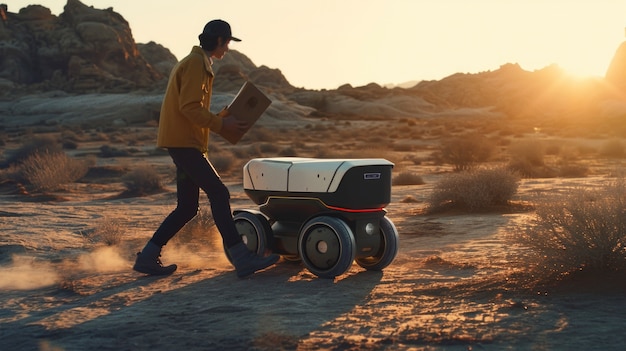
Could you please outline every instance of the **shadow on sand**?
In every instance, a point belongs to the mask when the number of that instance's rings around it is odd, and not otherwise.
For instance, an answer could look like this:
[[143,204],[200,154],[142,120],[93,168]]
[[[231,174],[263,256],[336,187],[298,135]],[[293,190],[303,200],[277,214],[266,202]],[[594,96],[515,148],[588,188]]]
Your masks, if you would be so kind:
[[[122,306],[114,311],[75,325],[71,328],[47,329],[31,324],[26,320],[15,322],[22,326],[10,326],[11,335],[4,335],[3,340],[12,339],[12,345],[22,350],[39,350],[43,348],[58,350],[85,350],[89,349],[108,350],[235,350],[296,349],[300,339],[366,301],[369,294],[381,280],[382,272],[353,270],[336,280],[320,279],[303,270],[301,266],[290,263],[280,263],[275,267],[256,274],[247,279],[238,279],[233,272],[227,272],[169,291],[155,294],[142,301]],[[141,288],[142,284],[155,283],[157,279],[150,277],[142,277],[123,286],[114,287],[115,292],[105,290],[88,298],[79,304],[93,309],[98,299],[102,301],[121,291]],[[63,307],[59,306],[48,313],[63,312]],[[78,308],[76,303],[65,308]],[[174,279],[186,279],[184,274],[178,277]]]

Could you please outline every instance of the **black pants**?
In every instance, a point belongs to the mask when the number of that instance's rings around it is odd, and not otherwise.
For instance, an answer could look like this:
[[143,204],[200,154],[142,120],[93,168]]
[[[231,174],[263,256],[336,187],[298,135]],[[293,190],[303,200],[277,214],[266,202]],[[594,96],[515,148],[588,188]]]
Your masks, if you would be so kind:
[[151,241],[160,246],[164,246],[179,230],[197,214],[199,203],[199,188],[205,192],[210,202],[211,210],[214,221],[223,239],[226,248],[230,248],[241,241],[241,237],[236,230],[230,206],[230,193],[211,164],[199,150],[191,148],[170,148],[168,151],[177,169],[177,208],[169,214],[154,234]]

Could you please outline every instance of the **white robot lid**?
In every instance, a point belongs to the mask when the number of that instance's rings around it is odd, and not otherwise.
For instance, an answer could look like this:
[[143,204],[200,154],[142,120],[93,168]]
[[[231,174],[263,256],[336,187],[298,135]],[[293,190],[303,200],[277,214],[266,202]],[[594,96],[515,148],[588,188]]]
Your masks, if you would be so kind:
[[243,175],[244,189],[272,191],[332,193],[336,191],[343,177],[348,170],[354,167],[367,166],[393,166],[393,163],[385,159],[332,159],[289,157],[278,157],[274,158],[258,158],[250,160],[244,167]]

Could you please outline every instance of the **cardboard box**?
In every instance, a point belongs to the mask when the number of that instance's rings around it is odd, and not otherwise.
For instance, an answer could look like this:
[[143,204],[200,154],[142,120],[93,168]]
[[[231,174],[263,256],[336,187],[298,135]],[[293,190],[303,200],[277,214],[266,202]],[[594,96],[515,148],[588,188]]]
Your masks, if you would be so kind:
[[271,104],[271,100],[251,82],[246,81],[241,88],[233,100],[227,108],[230,114],[241,120],[248,122],[248,128],[241,133],[231,135],[219,134],[232,144],[236,144],[256,122],[269,106]]

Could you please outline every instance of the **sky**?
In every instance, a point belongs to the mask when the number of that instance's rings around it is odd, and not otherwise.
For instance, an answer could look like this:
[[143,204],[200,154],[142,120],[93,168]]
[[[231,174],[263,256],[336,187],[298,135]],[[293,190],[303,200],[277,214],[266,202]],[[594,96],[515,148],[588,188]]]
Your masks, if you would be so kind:
[[[439,80],[455,73],[476,73],[498,69],[503,64],[516,63],[529,72],[555,64],[573,74],[584,77],[604,75],[616,50],[626,39],[626,1],[620,0],[225,0],[218,1],[176,0],[82,0],[83,4],[100,9],[112,8],[127,20],[136,43],[156,42],[166,47],[180,60],[198,43],[197,37],[208,20],[219,18],[230,22],[234,36],[241,38],[243,42],[231,42],[230,48],[245,54],[257,65],[278,68],[292,85],[308,89],[334,89],[344,84],[360,86],[374,82],[382,85],[424,80]],[[3,0],[11,13],[32,3],[49,8],[54,15],[60,15],[67,0]]]

